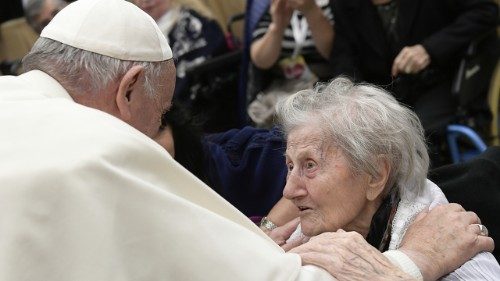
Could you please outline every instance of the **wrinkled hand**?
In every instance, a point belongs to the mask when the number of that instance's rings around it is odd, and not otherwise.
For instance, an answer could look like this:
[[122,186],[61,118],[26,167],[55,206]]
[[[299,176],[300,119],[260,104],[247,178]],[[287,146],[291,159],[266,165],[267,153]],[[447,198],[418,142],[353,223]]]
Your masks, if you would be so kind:
[[418,73],[428,66],[431,60],[429,55],[425,49],[422,45],[418,44],[418,45],[404,47],[396,57],[393,64],[391,72],[394,77],[401,73],[406,74],[414,74]]
[[302,257],[302,264],[307,264],[319,266],[326,270],[333,276],[339,280],[415,280],[395,266],[384,256],[376,249],[367,243],[365,239],[359,234],[355,232],[340,231],[321,234],[312,238],[306,243],[289,251],[298,254]]
[[425,280],[435,280],[448,273],[453,271],[481,251],[492,251],[494,248],[494,241],[489,237],[479,235],[479,228],[475,224],[480,223],[478,216],[472,212],[466,212],[459,204],[447,204],[436,207],[429,212],[425,212],[421,213],[408,229],[402,242],[400,250],[409,256],[417,265],[420,269]]
[[299,11],[304,15],[306,15],[311,11],[318,7],[316,4],[315,0],[288,0],[288,6]]
[[287,4],[287,0],[272,0],[271,3],[270,8],[270,12],[272,19],[273,24],[274,23],[275,27],[279,29],[279,30],[283,30],[287,27],[290,22],[293,12],[293,8],[289,7]]
[[270,231],[263,229],[264,232],[277,244],[282,247],[285,251],[289,251],[289,250],[306,242],[309,238],[300,239],[292,241],[288,244],[287,241],[295,230],[300,222],[300,218],[296,218],[282,226],[276,228]]

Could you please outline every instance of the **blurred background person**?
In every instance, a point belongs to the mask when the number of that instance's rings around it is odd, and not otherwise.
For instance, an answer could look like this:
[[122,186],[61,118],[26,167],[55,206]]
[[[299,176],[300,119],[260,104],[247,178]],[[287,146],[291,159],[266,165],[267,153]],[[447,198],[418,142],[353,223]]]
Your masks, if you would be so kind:
[[24,7],[24,13],[27,21],[32,28],[39,34],[40,34],[43,28],[52,20],[55,15],[67,5],[67,2],[60,0],[26,0]]
[[[352,77],[358,81],[364,81],[383,86],[392,92],[398,100],[410,106],[416,112],[422,123],[429,141],[432,163],[436,167],[448,160],[440,158],[447,154],[439,154],[439,146],[443,143],[446,125],[457,120],[457,97],[451,95],[452,81],[458,69],[458,65],[468,45],[477,38],[495,30],[498,18],[498,5],[490,0],[437,1],[433,0],[336,0],[334,6],[336,36],[330,59],[334,75],[344,74]],[[488,85],[478,85],[475,100],[478,104],[479,112],[487,111],[485,93]],[[489,43],[491,51],[495,51],[496,38],[492,38]]]
[[226,52],[227,48],[224,34],[221,28],[215,20],[209,8],[201,0],[132,0],[135,4],[147,13],[155,20],[171,46],[177,70],[177,78],[174,96],[183,102],[189,99],[189,85],[190,81],[186,75],[187,70],[204,62],[209,58],[217,56]]
[[256,68],[249,80],[252,85],[249,89],[250,100],[255,98],[254,94],[259,93],[248,109],[249,117],[259,126],[268,127],[272,126],[272,118],[274,114],[274,106],[278,98],[294,93],[299,90],[310,88],[319,80],[327,80],[332,77],[328,64],[334,37],[333,18],[330,0],[271,0],[269,11],[262,16],[253,32],[250,50],[251,61]]
[[[0,72],[5,75],[12,74],[19,74],[21,67],[21,60],[29,51],[38,37],[41,31],[63,7],[67,6],[67,2],[60,0],[25,0],[21,1],[2,1],[2,13],[6,13],[10,11],[10,19],[0,25]],[[19,13],[18,7],[22,7]]]

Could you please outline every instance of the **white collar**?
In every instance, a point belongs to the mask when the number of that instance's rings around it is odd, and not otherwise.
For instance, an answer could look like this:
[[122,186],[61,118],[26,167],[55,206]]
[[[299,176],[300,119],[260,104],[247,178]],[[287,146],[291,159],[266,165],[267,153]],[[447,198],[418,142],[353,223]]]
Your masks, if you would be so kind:
[[33,70],[20,75],[18,77],[26,82],[25,85],[32,87],[34,91],[38,92],[46,97],[53,98],[61,98],[69,100],[74,101],[64,87],[56,80],[45,72],[38,70]]

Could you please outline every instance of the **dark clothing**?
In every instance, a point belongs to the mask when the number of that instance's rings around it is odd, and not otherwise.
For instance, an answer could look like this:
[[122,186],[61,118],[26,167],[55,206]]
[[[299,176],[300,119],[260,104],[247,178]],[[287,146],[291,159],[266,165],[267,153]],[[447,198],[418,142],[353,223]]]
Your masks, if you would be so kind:
[[218,56],[228,51],[223,31],[215,20],[210,20],[202,16],[195,11],[190,9],[186,9],[182,8],[178,19],[175,25],[168,35],[169,42],[172,49],[174,59],[176,66],[177,77],[174,95],[179,100],[184,101],[189,100],[190,96],[189,88],[190,84],[189,77],[186,76],[186,71],[191,68],[202,63],[209,58]]
[[437,184],[442,190],[450,202],[455,202],[460,204],[467,210],[476,212],[481,220],[482,224],[486,225],[492,238],[496,241],[497,246],[493,253],[498,262],[500,259],[500,249],[498,246],[500,239],[500,147],[495,146],[489,148],[477,157],[467,162],[445,166],[430,171],[429,178]]
[[[457,106],[455,98],[451,96],[451,82],[462,54],[469,43],[479,35],[495,28],[498,15],[498,7],[493,1],[487,0],[399,0],[396,28],[397,34],[388,36],[376,7],[368,0],[335,0],[333,6],[336,23],[336,36],[332,51],[331,62],[335,75],[345,74],[359,81],[364,81],[387,87],[402,102],[414,108],[428,134],[434,132],[443,130],[445,125],[454,118]],[[412,46],[421,43],[431,58],[431,64],[417,75],[403,75],[394,79],[391,75],[391,68],[396,55],[406,46]],[[392,42],[391,38],[397,38],[398,42]]]
[[270,131],[251,127],[245,127],[240,130],[234,129],[224,133],[210,135],[205,138],[203,143],[205,155],[205,169],[208,179],[209,185],[216,190],[227,200],[247,216],[265,216],[282,196],[282,191],[285,184],[287,171],[284,158],[285,144],[282,134],[275,128]]

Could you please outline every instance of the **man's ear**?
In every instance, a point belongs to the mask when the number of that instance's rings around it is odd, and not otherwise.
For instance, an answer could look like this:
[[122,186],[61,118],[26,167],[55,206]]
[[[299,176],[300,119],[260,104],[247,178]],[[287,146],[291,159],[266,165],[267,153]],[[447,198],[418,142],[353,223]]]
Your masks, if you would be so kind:
[[383,193],[388,180],[391,169],[389,162],[386,156],[380,154],[377,158],[378,168],[377,175],[373,176],[370,176],[369,186],[366,192],[366,196],[369,201],[372,201],[379,197],[380,194]]
[[131,102],[134,97],[134,93],[137,89],[137,87],[142,87],[138,82],[140,76],[144,71],[144,67],[136,65],[129,69],[125,74],[120,81],[117,92],[116,97],[116,104],[118,108],[120,116],[123,121],[128,121],[132,118],[131,107]]

